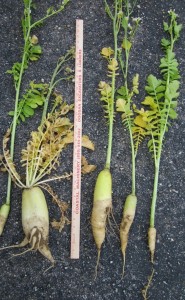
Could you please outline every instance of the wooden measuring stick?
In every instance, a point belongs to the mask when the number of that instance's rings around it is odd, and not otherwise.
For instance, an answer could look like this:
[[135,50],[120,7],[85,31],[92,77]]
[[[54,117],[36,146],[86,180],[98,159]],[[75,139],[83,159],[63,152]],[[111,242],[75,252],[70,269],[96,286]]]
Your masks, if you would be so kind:
[[81,191],[81,157],[82,135],[82,103],[83,81],[83,20],[76,20],[76,43],[75,66],[75,96],[74,119],[74,137],[73,160],[73,172],[72,195],[72,213],[71,236],[71,252],[70,257],[73,259],[78,259],[80,252],[80,213]]

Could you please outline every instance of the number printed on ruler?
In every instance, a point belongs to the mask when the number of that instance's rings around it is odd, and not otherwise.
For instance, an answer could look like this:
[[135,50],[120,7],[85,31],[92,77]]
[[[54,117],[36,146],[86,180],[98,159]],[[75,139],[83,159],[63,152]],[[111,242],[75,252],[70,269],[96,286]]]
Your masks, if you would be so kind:
[[83,80],[83,20],[76,20],[76,43],[75,66],[75,97],[74,120],[74,137],[73,160],[73,175],[72,198],[72,214],[71,237],[71,258],[75,259],[79,259],[80,239],[80,213],[81,191],[81,157],[82,135],[82,102]]

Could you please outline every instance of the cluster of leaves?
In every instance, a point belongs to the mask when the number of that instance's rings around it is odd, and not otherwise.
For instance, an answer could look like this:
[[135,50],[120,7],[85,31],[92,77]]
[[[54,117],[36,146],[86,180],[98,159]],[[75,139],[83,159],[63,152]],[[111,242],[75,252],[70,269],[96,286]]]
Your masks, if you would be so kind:
[[141,19],[139,18],[130,18],[130,16],[133,10],[133,8],[134,7],[130,6],[127,8],[127,12],[126,15],[123,15],[121,23],[122,29],[123,29],[125,33],[123,38],[122,41],[121,47],[119,49],[119,59],[123,73],[125,74],[127,66],[126,67],[127,61],[127,60],[129,57],[129,53],[130,53],[137,30],[141,21]]
[[144,137],[144,131],[140,124],[139,119],[138,121],[139,116],[135,115],[135,110],[136,106],[133,103],[133,96],[138,94],[139,92],[138,88],[139,86],[139,76],[137,73],[133,78],[131,91],[125,86],[120,87],[117,91],[117,98],[116,105],[117,111],[122,113],[121,116],[123,124],[127,129],[131,132],[134,144],[135,153],[135,157],[136,156],[138,148]]
[[121,46],[118,50],[118,59],[122,73],[124,82],[124,85],[120,87],[117,91],[117,100],[116,104],[117,108],[117,111],[122,113],[121,118],[122,116],[123,125],[128,129],[130,136],[130,140],[131,144],[132,152],[134,152],[134,156],[136,156],[139,145],[143,138],[143,131],[137,123],[137,119],[135,120],[134,108],[133,103],[133,97],[139,93],[138,87],[139,85],[139,76],[137,73],[133,78],[131,87],[129,87],[128,82],[128,78],[129,58],[134,39],[141,20],[140,18],[132,18],[131,15],[133,11],[136,1],[125,1],[124,12],[119,12],[121,16],[120,24],[123,34]]
[[[109,124],[109,120],[113,117],[114,117],[114,107],[113,105],[114,99],[112,99],[113,95],[112,94],[112,84],[107,83],[104,81],[100,81],[99,85],[99,89],[101,96],[100,100],[103,102],[103,108],[105,113],[105,117]],[[107,76],[111,78],[113,78],[119,74],[117,73],[118,67],[118,63],[116,59],[114,57],[114,51],[113,49],[109,47],[110,48],[103,48],[101,52],[101,55],[108,61],[108,65],[107,66],[108,72]]]
[[20,78],[24,72],[28,67],[29,61],[37,61],[40,57],[42,53],[42,51],[41,47],[38,43],[38,39],[36,35],[31,36],[27,37],[28,33],[30,30],[27,32],[28,29],[26,23],[23,23],[23,26],[26,26],[23,31],[25,35],[25,30],[27,33],[25,37],[24,35],[25,40],[24,51],[24,63],[20,62],[15,62],[12,67],[12,69],[8,70],[7,71],[8,74],[12,74],[14,81],[15,86],[17,89],[19,82]]
[[[73,143],[73,125],[68,117],[65,116],[74,109],[74,104],[69,105],[63,101],[61,96],[61,103],[57,98],[58,106],[52,113],[48,113],[47,117],[44,121],[38,128],[38,130],[31,133],[31,139],[27,143],[27,147],[22,150],[22,156],[21,160],[22,166],[26,168],[26,183],[24,184],[20,181],[20,176],[17,172],[11,157],[8,147],[8,143],[10,136],[10,130],[8,130],[3,140],[3,156],[0,158],[3,164],[9,173],[16,184],[21,187],[30,187],[41,183],[41,179],[45,176],[50,174],[52,170],[56,168],[59,165],[60,155],[63,149],[69,144]],[[94,151],[94,145],[87,135],[82,136],[82,146],[87,148]],[[83,173],[89,173],[95,169],[95,165],[89,165],[86,159],[83,157],[82,163],[83,167]],[[47,181],[50,181],[58,178],[50,179]],[[57,105],[54,103],[55,109]],[[64,178],[64,175],[59,177]],[[5,162],[2,161],[5,159]]]
[[[43,83],[34,83],[32,80],[30,83],[30,88],[26,91],[21,100],[19,100],[17,111],[17,122],[19,123],[20,121],[24,122],[26,120],[24,119],[34,115],[35,110],[38,106],[42,106],[43,105],[45,101],[45,97],[47,93],[48,87],[48,85]],[[10,111],[9,114],[10,116],[14,116],[15,112],[14,111]]]
[[61,152],[66,145],[71,142],[71,132],[73,125],[69,119],[65,115],[71,110],[73,110],[73,105],[69,105],[65,103],[61,103],[61,105],[54,113],[49,113],[47,117],[43,123],[39,126],[38,130],[31,133],[31,140],[27,144],[27,148],[22,150],[22,159],[21,161],[23,166],[26,166],[27,173],[26,175],[27,185],[31,187],[34,183],[39,181],[42,177],[51,172],[59,162],[59,157]]
[[164,135],[170,125],[170,119],[176,119],[177,117],[176,106],[177,108],[177,99],[179,95],[179,79],[180,77],[178,67],[178,63],[173,50],[174,43],[178,40],[180,31],[182,26],[177,24],[177,16],[174,11],[170,11],[169,14],[171,18],[169,26],[165,21],[164,24],[164,29],[170,36],[170,40],[162,39],[161,43],[164,53],[164,57],[161,59],[160,66],[161,79],[157,79],[154,75],[148,75],[146,90],[148,95],[142,103],[148,108],[145,112],[143,109],[137,111],[140,119],[140,123],[145,130],[146,131],[146,135],[150,135],[151,138],[148,143],[149,151],[153,153],[155,158],[160,156]]
[[22,27],[24,40],[24,44],[22,62],[18,62],[14,63],[11,69],[7,71],[7,73],[12,74],[14,80],[15,88],[18,89],[20,85],[22,76],[24,72],[28,67],[29,62],[32,61],[37,61],[40,57],[42,53],[42,49],[40,45],[38,44],[38,40],[37,36],[33,35],[31,35],[32,30],[37,27],[42,25],[45,20],[54,15],[57,14],[63,10],[70,0],[64,0],[57,10],[52,7],[48,8],[44,17],[34,22],[32,20],[32,16],[31,11],[36,8],[36,6],[33,2],[32,0],[23,0],[24,4],[24,15],[22,19]]

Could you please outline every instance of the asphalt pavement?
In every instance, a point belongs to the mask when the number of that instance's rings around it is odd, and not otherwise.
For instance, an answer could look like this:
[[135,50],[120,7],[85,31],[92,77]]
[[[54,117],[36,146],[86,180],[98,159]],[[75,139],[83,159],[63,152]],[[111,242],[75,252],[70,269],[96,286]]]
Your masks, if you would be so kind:
[[[41,28],[37,28],[35,33],[38,37],[43,50],[43,55],[39,61],[31,64],[23,78],[22,91],[26,88],[30,80],[48,81],[59,57],[75,43],[75,19],[84,19],[84,75],[83,98],[83,133],[88,135],[95,143],[95,151],[82,150],[89,162],[98,166],[95,172],[82,176],[80,259],[70,260],[70,225],[67,225],[61,233],[51,227],[49,241],[51,251],[56,261],[55,267],[45,271],[51,264],[38,252],[29,252],[19,256],[12,256],[22,251],[18,248],[0,251],[0,299],[5,300],[11,299],[40,300],[48,299],[59,300],[139,300],[143,298],[141,292],[151,272],[151,266],[147,243],[147,232],[149,224],[150,202],[152,191],[154,166],[145,141],[140,147],[136,163],[137,172],[136,181],[138,202],[136,216],[130,234],[126,257],[125,275],[122,280],[122,260],[119,239],[114,222],[110,221],[115,231],[109,226],[107,230],[107,237],[102,249],[98,275],[95,281],[94,276],[97,254],[91,231],[90,219],[95,182],[98,172],[104,167],[107,141],[107,128],[99,98],[98,87],[99,80],[106,80],[106,64],[100,54],[101,48],[113,46],[111,21],[105,13],[103,1],[71,0],[64,11],[48,20]],[[150,0],[138,0],[133,16],[140,17],[142,21],[137,33],[132,51],[129,72],[129,79],[136,73],[140,73],[140,92],[136,100],[138,104],[144,99],[146,78],[151,73],[159,76],[159,62],[161,55],[160,41],[163,36],[163,21],[167,21],[169,9],[174,9],[179,16],[179,21],[183,26],[180,39],[175,48],[181,75],[181,82],[178,106],[178,119],[174,121],[166,136],[161,163],[156,214],[157,240],[153,280],[148,295],[150,300],[185,300],[185,201],[184,197],[185,161],[185,124],[184,113],[185,85],[184,81],[185,71],[185,0]],[[23,12],[23,1],[2,0],[0,4],[0,51],[1,55],[0,64],[0,140],[12,122],[8,112],[14,108],[15,92],[11,76],[5,72],[11,68],[13,63],[20,60],[23,43],[21,20]],[[116,115],[115,120],[113,150],[111,169],[113,178],[113,211],[116,224],[120,223],[123,203],[131,188],[131,160],[128,134],[121,124],[120,116]],[[10,215],[3,234],[0,238],[0,248],[20,242],[24,236],[21,224],[21,190],[13,185],[11,198],[12,204]],[[39,109],[34,117],[17,128],[15,151],[15,161],[19,167],[20,153],[23,145],[25,146],[31,131],[36,129],[41,111]],[[68,217],[71,218],[71,181],[53,182],[52,187],[63,200],[69,203]],[[37,10],[33,14],[33,18],[41,17],[50,5],[55,6],[59,1],[36,1]],[[60,172],[72,170],[72,146],[63,154],[63,163],[60,167]],[[72,103],[74,98],[74,84],[64,83],[59,86],[66,100]],[[1,202],[5,201],[6,195],[7,175],[1,172],[0,179]],[[50,216],[51,220],[59,217],[59,211],[47,195]]]

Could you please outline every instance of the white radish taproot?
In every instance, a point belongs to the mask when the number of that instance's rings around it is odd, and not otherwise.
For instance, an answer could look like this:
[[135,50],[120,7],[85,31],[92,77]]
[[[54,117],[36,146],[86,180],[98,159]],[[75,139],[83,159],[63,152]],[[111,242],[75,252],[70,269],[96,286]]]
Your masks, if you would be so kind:
[[120,227],[120,231],[121,249],[123,257],[123,273],[124,275],[125,258],[126,248],[128,243],[128,239],[129,231],[134,219],[135,215],[136,208],[137,202],[137,198],[135,195],[131,194],[127,196],[124,206],[123,211],[123,215]]
[[150,227],[148,231],[148,243],[149,249],[151,256],[151,262],[154,263],[154,255],[155,251],[156,239],[156,228],[152,227]]
[[109,169],[105,168],[98,175],[95,187],[94,194],[93,208],[91,218],[91,223],[92,227],[93,235],[98,252],[97,262],[96,267],[96,276],[97,274],[97,270],[99,262],[102,245],[105,239],[107,218],[109,215],[112,209],[112,177]]
[[55,262],[48,246],[49,226],[49,216],[48,209],[44,194],[39,187],[31,187],[33,188],[23,190],[22,199],[22,222],[23,230],[25,234],[25,239],[23,240],[31,245],[31,250],[37,250],[44,256],[53,263]]

